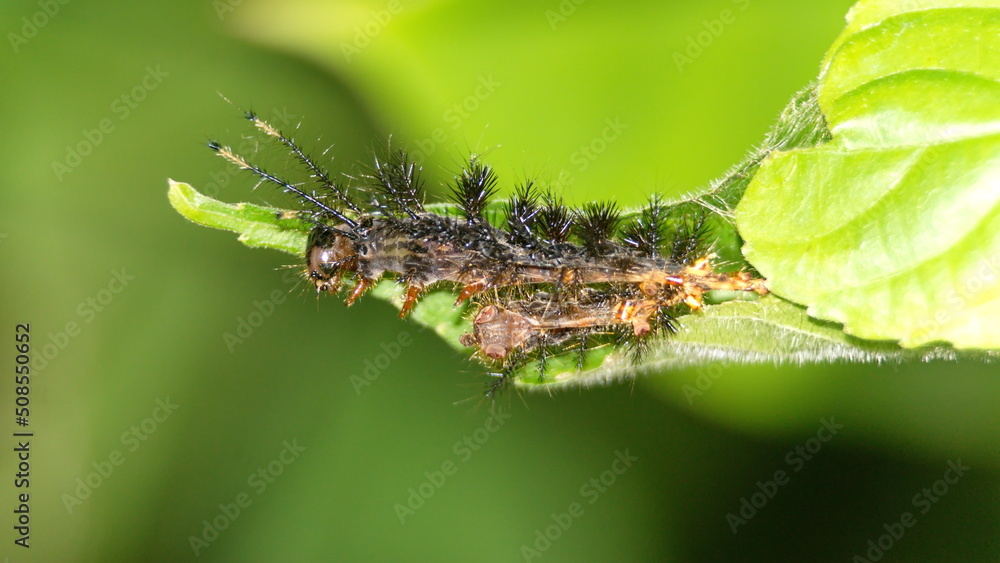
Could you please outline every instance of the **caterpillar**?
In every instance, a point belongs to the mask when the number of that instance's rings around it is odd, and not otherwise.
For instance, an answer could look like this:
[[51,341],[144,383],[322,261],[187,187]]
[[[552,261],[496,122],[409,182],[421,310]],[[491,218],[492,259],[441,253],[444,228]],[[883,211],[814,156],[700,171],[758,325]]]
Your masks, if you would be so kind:
[[647,349],[648,339],[661,332],[669,334],[677,330],[675,322],[677,308],[699,309],[702,305],[702,298],[706,290],[752,291],[763,295],[767,291],[760,282],[744,272],[728,275],[710,271],[707,255],[685,269],[686,278],[680,286],[663,286],[657,294],[649,295],[638,286],[623,285],[599,290],[588,286],[566,295],[555,295],[539,290],[525,299],[512,298],[498,299],[496,303],[485,303],[472,318],[473,331],[460,336],[460,343],[473,349],[488,362],[498,363],[502,370],[492,390],[503,387],[514,372],[530,361],[538,361],[541,378],[551,349],[575,348],[579,353],[578,368],[582,368],[584,356],[593,338],[609,334],[632,348],[633,361],[639,361]]
[[215,140],[208,146],[230,162],[299,199],[307,207],[299,216],[313,225],[305,253],[303,275],[318,293],[339,294],[345,280],[352,283],[345,300],[349,306],[387,275],[406,287],[399,317],[405,317],[428,288],[445,283],[455,287],[456,304],[473,301],[473,332],[462,336],[462,344],[476,348],[480,356],[503,365],[502,383],[532,356],[544,358],[548,350],[578,341],[583,351],[590,334],[614,331],[631,335],[639,347],[657,327],[673,330],[672,309],[682,303],[692,310],[701,308],[705,292],[716,290],[768,293],[764,281],[745,271],[728,274],[715,271],[706,242],[705,211],[678,217],[675,209],[654,197],[642,211],[627,217],[614,202],[591,203],[572,210],[553,193],[528,181],[515,188],[514,195],[502,204],[499,218],[486,216],[498,190],[496,172],[474,155],[453,181],[450,194],[458,213],[438,213],[427,209],[420,169],[400,149],[374,159],[374,166],[358,178],[362,186],[335,179],[292,139],[251,111],[244,115],[263,136],[284,147],[308,174],[307,182],[293,183],[271,173]]
[[484,305],[473,317],[473,331],[460,336],[460,343],[473,348],[490,363],[499,365],[498,379],[490,386],[487,396],[504,387],[517,370],[533,361],[538,364],[539,377],[543,379],[548,357],[564,351],[576,351],[578,369],[582,368],[586,354],[592,347],[606,342],[609,335],[613,341],[631,346],[634,360],[641,358],[649,338],[660,332],[672,333],[677,330],[672,309],[681,299],[680,291],[669,297],[649,298],[634,290],[632,296],[623,295],[622,288],[612,291],[584,288],[570,301],[545,292],[536,292],[527,299]]

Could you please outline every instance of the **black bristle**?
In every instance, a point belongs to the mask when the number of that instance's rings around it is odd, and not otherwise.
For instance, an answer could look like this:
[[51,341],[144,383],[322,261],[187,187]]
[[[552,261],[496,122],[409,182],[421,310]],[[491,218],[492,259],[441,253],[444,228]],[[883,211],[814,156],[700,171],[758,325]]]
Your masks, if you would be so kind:
[[482,163],[476,157],[472,157],[467,167],[463,169],[452,189],[453,200],[462,208],[465,218],[469,224],[482,220],[483,211],[497,191],[495,174],[492,168]]
[[650,203],[634,221],[623,229],[623,242],[628,246],[634,248],[642,255],[648,257],[655,257],[661,255],[668,239],[666,234],[667,218],[666,209],[661,202],[659,196],[654,196]]
[[[337,220],[353,229],[358,226],[357,222],[345,215],[340,211],[326,204],[322,196],[318,196],[313,192],[305,191],[299,186],[286,181],[270,173],[261,167],[251,163],[228,147],[213,142],[209,145],[218,155],[223,157],[240,168],[249,171],[264,181],[270,182],[282,188],[283,191],[294,195],[315,209],[313,216],[317,222],[322,218]],[[356,239],[356,234],[345,232],[345,236]]]
[[550,193],[543,195],[544,203],[537,215],[537,219],[534,225],[535,230],[544,241],[553,244],[565,243],[570,238],[572,223],[572,214],[562,201]]
[[649,352],[650,348],[650,342],[648,336],[640,337],[633,336],[628,347],[628,354],[633,364],[640,364]]
[[529,246],[537,241],[532,227],[535,223],[540,210],[538,202],[539,196],[533,182],[529,181],[515,189],[515,193],[508,201],[506,205],[506,221],[507,229],[513,242]]
[[317,182],[320,195],[312,193],[313,198],[321,201],[331,197],[337,201],[339,205],[345,207],[355,213],[360,214],[361,210],[343,187],[333,180],[327,171],[312,159],[296,142],[293,138],[289,137],[252,111],[245,111],[244,116],[269,137],[273,138],[286,147],[292,154],[310,173],[310,178]]
[[509,366],[504,368],[501,373],[491,373],[490,375],[496,379],[486,383],[485,387],[484,398],[489,399],[493,399],[504,391],[510,384],[517,367]]
[[681,224],[674,235],[671,246],[670,257],[679,263],[689,263],[705,255],[708,251],[706,244],[707,236],[710,230],[707,214],[703,212],[691,217],[686,218]]
[[619,325],[613,328],[616,343],[624,350],[626,355],[633,364],[639,364],[648,353],[650,347],[648,334],[640,337],[635,335],[631,326],[627,325]]
[[577,370],[582,371],[585,365],[587,353],[589,351],[588,342],[592,329],[587,328],[581,330],[576,348],[577,348]]
[[615,234],[621,219],[621,212],[613,201],[586,204],[578,215],[576,223],[576,235],[581,241],[585,250],[591,255],[599,255],[607,253],[611,244],[611,240]]
[[659,312],[651,319],[653,322],[653,332],[658,333],[663,332],[669,334],[674,334],[678,332],[679,328],[677,321],[677,317],[671,312],[670,308],[659,309]]
[[549,359],[551,355],[551,351],[548,342],[548,333],[544,332],[539,335],[539,343],[536,354],[537,354],[537,380],[540,384],[545,382]]
[[409,158],[405,151],[397,150],[391,152],[385,161],[375,158],[373,173],[369,177],[375,184],[379,192],[385,195],[389,199],[382,206],[391,210],[405,213],[412,218],[416,218],[418,213],[423,210],[423,203],[422,199],[423,187],[419,174],[420,170]]

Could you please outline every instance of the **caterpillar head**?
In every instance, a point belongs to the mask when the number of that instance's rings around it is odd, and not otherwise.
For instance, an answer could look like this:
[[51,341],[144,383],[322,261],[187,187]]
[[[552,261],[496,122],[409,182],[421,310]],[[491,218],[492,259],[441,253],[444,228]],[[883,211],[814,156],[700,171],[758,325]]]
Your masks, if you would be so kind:
[[473,321],[474,332],[463,334],[460,338],[460,343],[468,347],[475,347],[486,356],[493,359],[503,359],[514,350],[525,344],[533,334],[530,320],[521,314],[493,305],[489,305],[480,310]]
[[335,293],[339,290],[341,278],[344,273],[355,271],[357,267],[357,253],[353,242],[339,230],[326,227],[317,227],[311,232],[306,252],[307,268],[305,274],[315,286],[318,293],[326,292]]

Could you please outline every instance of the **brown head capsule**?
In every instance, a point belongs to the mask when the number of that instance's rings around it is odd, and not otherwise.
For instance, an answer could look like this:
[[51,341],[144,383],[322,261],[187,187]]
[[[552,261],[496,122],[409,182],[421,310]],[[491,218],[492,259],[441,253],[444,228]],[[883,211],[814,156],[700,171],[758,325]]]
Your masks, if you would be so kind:
[[512,351],[523,346],[533,333],[531,319],[513,311],[490,305],[480,310],[473,322],[474,333],[464,334],[460,337],[460,341],[463,345],[471,347],[478,347],[483,354],[494,359],[503,359]]
[[356,270],[357,255],[354,245],[348,237],[341,234],[335,229],[319,227],[312,231],[306,251],[306,257],[307,267],[306,274],[315,285],[317,292],[327,292],[334,293],[339,290],[340,280],[343,273]]

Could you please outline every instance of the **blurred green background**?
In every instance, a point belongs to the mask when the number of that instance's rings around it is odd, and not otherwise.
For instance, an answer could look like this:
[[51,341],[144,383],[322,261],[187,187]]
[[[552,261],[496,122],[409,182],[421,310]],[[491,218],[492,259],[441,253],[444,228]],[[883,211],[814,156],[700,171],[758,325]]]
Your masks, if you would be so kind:
[[[899,366],[713,366],[653,375],[607,388],[505,397],[496,413],[463,401],[481,392],[482,372],[435,337],[397,319],[389,304],[368,298],[347,310],[335,299],[316,299],[293,282],[287,254],[243,248],[230,234],[191,225],[169,207],[166,178],[185,181],[221,199],[289,205],[288,199],[230,170],[204,146],[210,137],[238,146],[248,129],[230,100],[282,124],[313,150],[333,145],[334,169],[347,171],[386,139],[417,151],[432,186],[439,187],[469,152],[485,153],[507,187],[530,176],[557,185],[572,202],[611,197],[626,206],[641,203],[652,190],[678,194],[704,186],[758,142],[791,95],[817,75],[819,61],[840,30],[851,1],[733,0],[613,3],[604,0],[532,2],[235,0],[124,2],[6,2],[2,4],[0,214],[4,330],[12,342],[15,322],[32,324],[31,549],[14,546],[14,382],[8,377],[0,388],[5,445],[0,456],[1,561],[847,561],[856,556],[887,561],[1000,561],[1000,387],[996,367],[955,362]],[[958,462],[970,468],[959,477],[945,471]],[[896,525],[905,511],[914,514],[913,527]],[[831,438],[822,421],[843,425]],[[12,345],[0,357],[13,367]],[[367,373],[371,385],[351,384]]]

